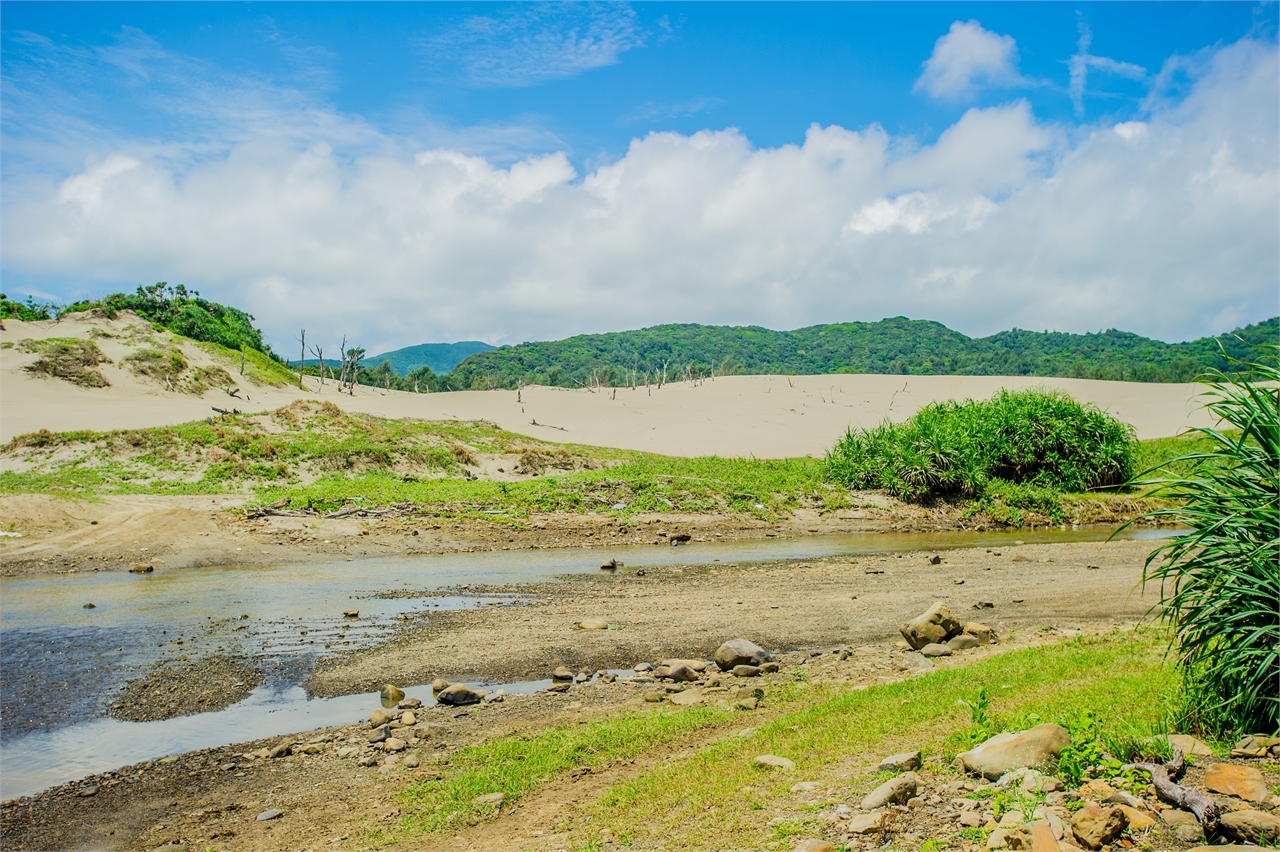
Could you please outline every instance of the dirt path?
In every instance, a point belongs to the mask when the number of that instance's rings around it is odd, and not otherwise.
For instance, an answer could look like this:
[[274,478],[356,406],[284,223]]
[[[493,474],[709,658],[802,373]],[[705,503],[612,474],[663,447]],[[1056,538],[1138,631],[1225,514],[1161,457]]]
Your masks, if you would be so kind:
[[[974,549],[940,552],[938,565],[920,553],[747,566],[719,564],[660,568],[639,576],[626,572],[519,590],[528,603],[517,608],[495,607],[410,626],[386,644],[332,663],[312,678],[315,690],[332,695],[387,681],[413,684],[441,674],[451,680],[545,677],[557,662],[591,670],[671,657],[704,657],[725,639],[741,635],[780,650],[880,643],[871,654],[829,663],[844,681],[869,682],[903,675],[909,657],[892,645],[897,625],[940,597],[964,616],[998,627],[1006,643],[941,661],[945,667],[1082,628],[1093,631],[1137,619],[1149,603],[1133,592],[1149,542],[1017,546],[997,552]],[[354,756],[337,757],[340,746],[364,747],[368,725],[329,729],[199,752],[89,778],[3,805],[3,832],[6,849],[151,849],[168,842],[221,850],[353,849],[373,827],[392,825],[401,813],[397,795],[428,770],[359,766]],[[640,705],[639,685],[577,685],[565,694],[541,693],[459,711],[436,707],[423,712],[430,733],[410,749],[428,756],[514,731]],[[608,785],[730,731],[718,728],[576,780],[561,777],[497,820],[462,832],[447,848],[555,848],[557,818],[590,803]],[[274,760],[253,754],[282,743],[313,744],[312,752]],[[572,624],[590,616],[615,622],[619,630],[578,630]],[[286,810],[282,819],[258,822],[256,816],[272,807]],[[412,840],[404,848],[441,848],[438,840]],[[794,650],[784,660],[791,667],[810,656]]]

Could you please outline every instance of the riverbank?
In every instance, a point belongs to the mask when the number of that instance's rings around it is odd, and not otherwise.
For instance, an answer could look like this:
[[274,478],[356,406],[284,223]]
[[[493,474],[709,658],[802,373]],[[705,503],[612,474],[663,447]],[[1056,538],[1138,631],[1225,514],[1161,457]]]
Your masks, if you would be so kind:
[[[775,649],[883,644],[884,663],[896,667],[892,639],[898,625],[936,599],[991,625],[1003,636],[1036,639],[1064,630],[1103,630],[1139,619],[1148,604],[1134,588],[1152,541],[1020,545],[859,555],[763,563],[626,564],[612,572],[594,571],[555,583],[468,584],[466,589],[439,589],[435,594],[507,600],[507,605],[433,614],[426,610],[411,611],[399,628],[368,648],[326,659],[307,683],[315,695],[362,693],[369,685],[428,683],[435,677],[474,683],[546,678],[560,664],[575,671],[630,667],[638,661],[706,657],[721,640],[742,634]],[[275,847],[254,832],[241,841],[195,834],[195,827],[217,820],[241,819],[270,796],[285,796],[294,810],[321,809],[325,800],[346,801],[354,810],[329,837],[349,834],[352,824],[377,825],[372,801],[387,803],[395,792],[378,785],[390,776],[335,755],[357,729],[342,726],[335,740],[331,728],[287,738],[305,743],[324,738],[325,759],[306,757],[284,775],[281,763],[240,757],[266,745],[215,748],[174,764],[153,762],[145,772],[115,776],[92,797],[79,794],[92,780],[7,806],[7,826],[34,845],[14,848],[66,848],[73,833],[49,835],[62,840],[40,847],[35,826],[63,825],[86,843],[97,828],[133,831],[111,841],[115,848],[149,848],[171,827],[183,826],[173,839],[202,837],[224,848],[297,848],[284,839]],[[468,713],[458,736],[483,739],[563,712],[569,702],[546,695]],[[618,629],[584,630],[574,625],[597,618]],[[387,587],[386,594],[398,597],[420,593]],[[418,776],[394,774],[401,788]],[[480,717],[503,721],[497,727],[480,726]],[[617,705],[636,698],[633,693],[618,693]],[[205,817],[182,816],[203,809]],[[147,737],[145,724],[135,734]]]

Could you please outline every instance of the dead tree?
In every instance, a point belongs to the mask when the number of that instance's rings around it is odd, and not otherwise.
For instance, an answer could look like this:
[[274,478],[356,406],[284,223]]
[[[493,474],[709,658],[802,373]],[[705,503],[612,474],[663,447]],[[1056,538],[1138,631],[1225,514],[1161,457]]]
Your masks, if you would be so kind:
[[311,347],[313,353],[319,361],[320,369],[320,385],[322,389],[324,387],[325,369],[325,363],[323,357],[323,347],[314,345]]
[[299,367],[299,388],[305,390],[305,386],[303,382],[303,372],[305,368],[306,342],[305,344],[305,329],[302,329],[300,338],[301,346],[301,351]]
[[340,393],[345,386],[347,374],[346,343],[346,336],[345,333],[339,350],[340,360],[339,391]]

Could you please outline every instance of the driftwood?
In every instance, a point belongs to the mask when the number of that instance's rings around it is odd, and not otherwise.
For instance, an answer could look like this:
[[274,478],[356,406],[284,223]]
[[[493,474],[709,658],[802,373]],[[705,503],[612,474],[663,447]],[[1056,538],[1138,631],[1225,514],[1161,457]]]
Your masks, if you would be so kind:
[[1127,764],[1124,769],[1138,769],[1148,772],[1160,798],[1178,808],[1194,813],[1207,834],[1216,829],[1219,817],[1217,805],[1213,800],[1199,790],[1174,783],[1174,779],[1180,778],[1185,769],[1184,756],[1175,745],[1173,759],[1166,764],[1146,763]]
[[238,409],[234,409],[228,410],[219,408],[215,406],[211,406],[212,410],[222,415],[239,415],[240,413]]

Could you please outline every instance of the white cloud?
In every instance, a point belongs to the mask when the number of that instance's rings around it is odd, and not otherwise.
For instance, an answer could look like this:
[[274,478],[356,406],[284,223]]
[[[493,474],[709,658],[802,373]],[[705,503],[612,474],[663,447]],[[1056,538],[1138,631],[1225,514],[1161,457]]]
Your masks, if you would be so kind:
[[1015,40],[1010,36],[998,34],[984,29],[976,19],[967,22],[955,21],[948,32],[937,40],[930,58],[924,63],[923,72],[914,85],[913,91],[923,91],[933,98],[943,100],[963,100],[971,97],[983,86],[1009,86],[1024,83],[1018,69],[1018,54]]
[[350,338],[370,348],[473,337],[508,343],[666,322],[755,323],[776,327],[897,315],[936,319],[974,335],[1014,326],[1082,331],[1114,326],[1174,340],[1224,330],[1223,324],[1275,315],[1280,191],[1277,47],[1248,39],[1201,58],[1185,98],[1159,100],[1140,123],[1067,129],[1038,121],[1026,102],[969,111],[928,146],[892,137],[881,128],[810,127],[802,144],[758,149],[736,129],[652,134],[636,139],[621,158],[580,176],[562,152],[526,156],[509,165],[445,144],[413,150],[335,112],[295,114],[287,104],[257,118],[255,128],[305,127],[290,134],[242,129],[223,151],[190,153],[113,142],[61,180],[6,185],[2,267],[7,281],[79,280],[90,293],[121,282],[177,281],[254,312],[274,339],[287,342],[303,326],[312,338]]
[[459,65],[470,82],[480,86],[519,87],[575,76],[588,70],[616,64],[624,52],[644,45],[644,35],[634,11],[624,5],[570,4],[554,3],[534,5],[517,4],[500,16],[471,15],[456,26],[422,40],[423,53],[430,61]]

